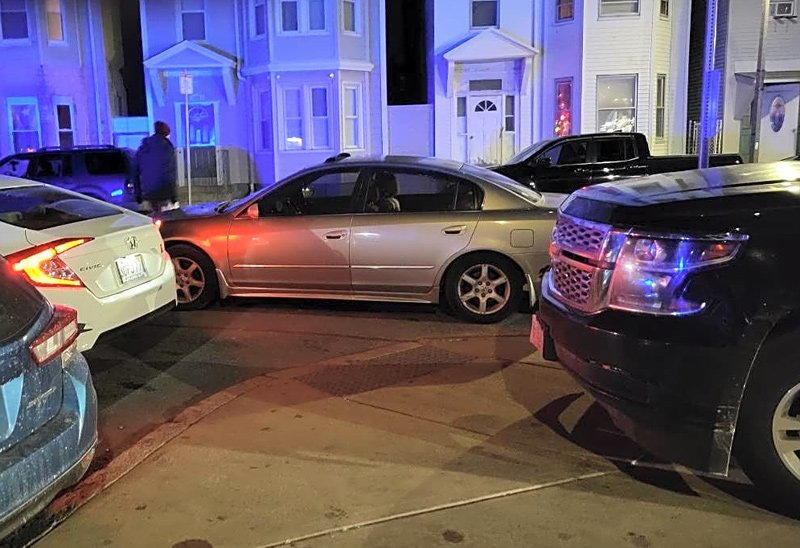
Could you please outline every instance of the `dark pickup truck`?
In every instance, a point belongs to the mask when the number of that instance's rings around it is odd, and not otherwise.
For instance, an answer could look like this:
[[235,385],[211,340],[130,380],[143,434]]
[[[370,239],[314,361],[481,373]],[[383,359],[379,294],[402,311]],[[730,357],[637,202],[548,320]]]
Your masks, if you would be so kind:
[[[641,133],[602,133],[562,137],[536,143],[519,153],[505,164],[492,168],[497,172],[542,192],[570,193],[585,186],[613,181],[623,178],[694,169],[698,166],[698,157],[689,155],[667,156],[651,156],[647,138]],[[712,167],[731,165],[744,163],[738,154],[712,155],[710,162]]]
[[758,489],[774,502],[789,502],[796,513],[800,492],[800,286],[797,282],[800,260],[795,246],[800,229],[800,161],[688,171],[590,187],[572,194],[561,207],[551,243],[551,268],[544,276],[538,313],[532,324],[531,339],[547,359],[557,359],[610,413],[617,426],[653,454],[711,474],[727,475],[733,454]]

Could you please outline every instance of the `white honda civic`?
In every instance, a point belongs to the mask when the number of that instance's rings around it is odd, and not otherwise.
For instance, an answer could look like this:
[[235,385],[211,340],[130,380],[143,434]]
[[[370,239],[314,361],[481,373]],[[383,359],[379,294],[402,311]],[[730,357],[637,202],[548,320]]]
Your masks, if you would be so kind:
[[15,271],[35,286],[53,303],[77,309],[80,332],[78,350],[88,350],[94,345],[100,335],[174,307],[176,300],[176,286],[174,269],[156,224],[150,218],[116,206],[53,186],[17,178],[0,176],[0,254],[6,257]]

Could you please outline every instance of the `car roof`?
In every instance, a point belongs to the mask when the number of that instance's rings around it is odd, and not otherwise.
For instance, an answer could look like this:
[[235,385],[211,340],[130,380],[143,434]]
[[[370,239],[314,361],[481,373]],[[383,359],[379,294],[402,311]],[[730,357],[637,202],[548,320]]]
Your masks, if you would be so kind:
[[438,168],[459,171],[464,163],[447,159],[417,156],[403,155],[377,155],[372,156],[348,157],[337,161],[333,161],[323,165],[339,164],[346,165],[356,164],[360,166],[370,165],[375,166],[386,165],[390,165],[398,167],[406,166],[411,167],[421,167]]
[[43,186],[43,183],[27,179],[4,175],[0,175],[0,188],[6,189],[11,188],[28,187],[39,186]]

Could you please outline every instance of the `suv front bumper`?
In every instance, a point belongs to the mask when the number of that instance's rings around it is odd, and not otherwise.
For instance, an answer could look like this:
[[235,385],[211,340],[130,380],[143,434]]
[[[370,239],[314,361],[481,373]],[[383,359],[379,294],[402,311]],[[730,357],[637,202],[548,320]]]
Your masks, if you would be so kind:
[[[545,348],[553,348],[560,362],[575,378],[610,414],[616,426],[645,449],[657,456],[703,472],[719,475],[727,475],[742,387],[736,379],[744,376],[756,352],[739,346],[717,344],[713,341],[674,342],[669,329],[652,329],[653,325],[663,319],[639,315],[608,312],[589,316],[576,313],[559,303],[549,294],[545,282],[538,317],[545,335]],[[641,337],[642,332],[652,333],[661,331],[661,337]],[[683,322],[693,322],[692,318],[682,318]]]

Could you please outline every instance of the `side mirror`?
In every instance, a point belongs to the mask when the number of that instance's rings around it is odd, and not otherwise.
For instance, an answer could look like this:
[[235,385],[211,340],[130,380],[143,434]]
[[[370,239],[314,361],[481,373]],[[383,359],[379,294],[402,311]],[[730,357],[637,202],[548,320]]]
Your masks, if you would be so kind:
[[249,205],[245,212],[245,216],[250,219],[258,219],[260,216],[259,207],[257,203]]
[[313,188],[307,187],[303,187],[302,191],[301,191],[303,199],[307,200],[313,197],[314,193],[314,192]]

